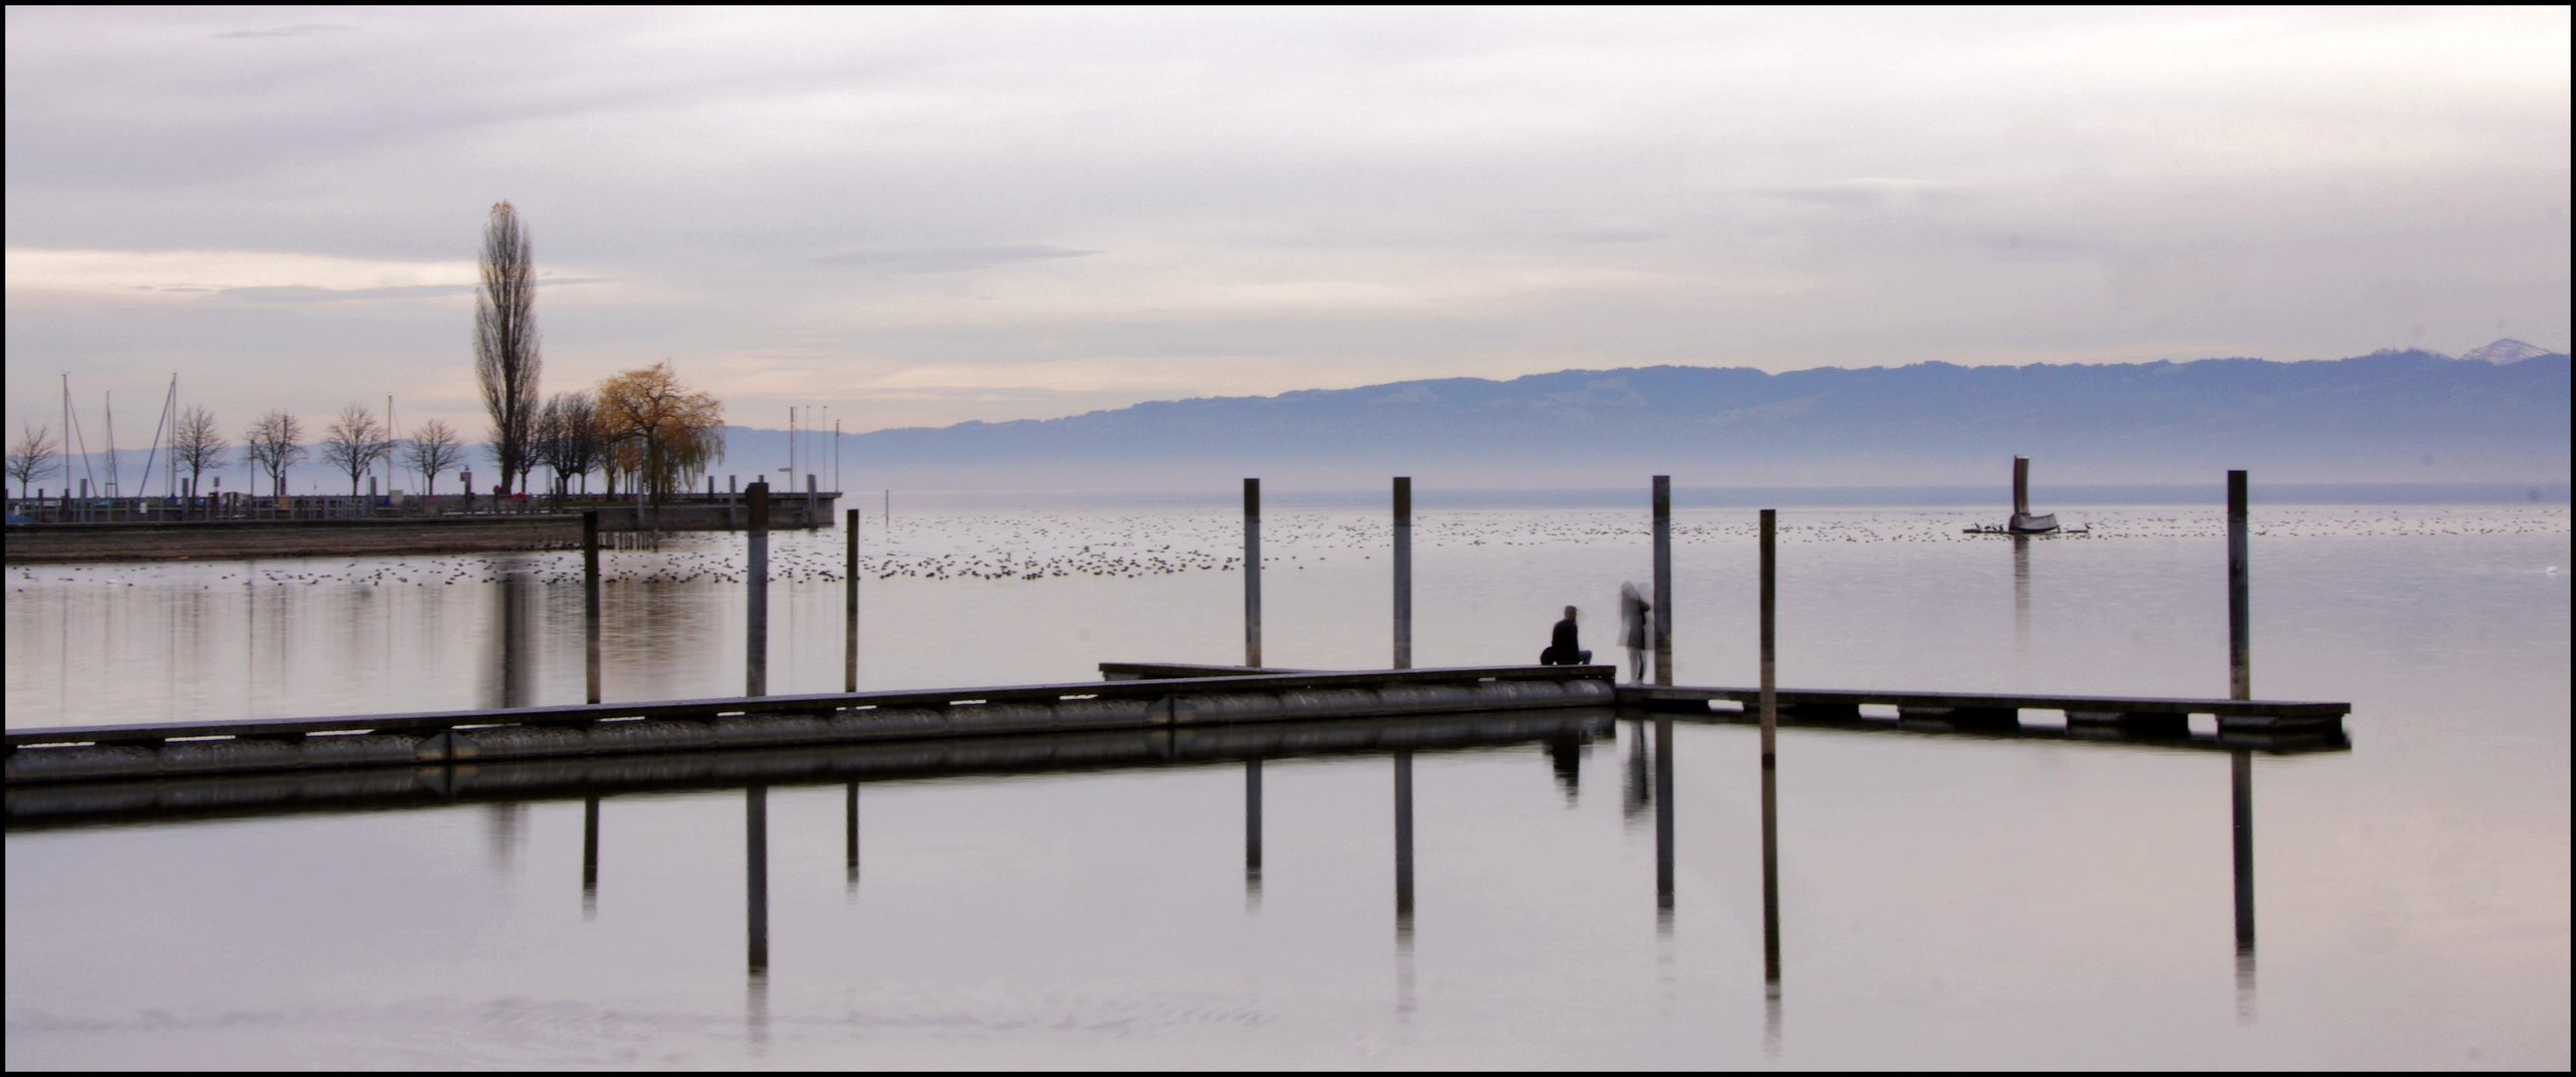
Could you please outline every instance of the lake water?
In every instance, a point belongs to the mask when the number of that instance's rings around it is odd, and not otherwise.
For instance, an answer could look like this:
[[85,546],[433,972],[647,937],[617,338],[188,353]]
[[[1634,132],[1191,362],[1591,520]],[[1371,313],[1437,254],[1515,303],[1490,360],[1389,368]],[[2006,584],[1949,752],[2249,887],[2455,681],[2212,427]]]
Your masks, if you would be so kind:
[[[2252,758],[2258,947],[2236,949],[2229,756],[2123,746],[1784,729],[1777,789],[1780,980],[1766,985],[1759,769],[1752,729],[1684,721],[1671,728],[1672,901],[1659,908],[1651,722],[1464,746],[1278,754],[1261,763],[1262,867],[1246,871],[1246,761],[1220,757],[893,774],[876,781],[682,786],[601,796],[585,894],[586,799],[576,794],[334,810],[211,813],[66,826],[11,822],[7,843],[7,1062],[11,1067],[328,1066],[2253,1066],[2568,1067],[2570,530],[2565,507],[2257,507],[2253,599],[2256,696],[2352,701],[2351,751]],[[577,556],[534,555],[8,569],[9,726],[578,703],[583,680]],[[1958,533],[1990,512],[1784,510],[1779,668],[1782,685],[2207,696],[2226,693],[2224,542],[2212,510],[2107,507],[2066,516],[2094,533],[2025,543]],[[863,688],[1090,681],[1100,660],[1233,663],[1242,657],[1238,522],[1220,512],[1177,510],[904,513],[865,528]],[[1421,513],[1415,540],[1417,665],[1530,662],[1563,604],[1587,609],[1586,643],[1611,659],[1616,586],[1650,570],[1643,512],[1523,509]],[[605,687],[611,700],[734,695],[743,683],[739,536],[697,536],[607,557]],[[1384,517],[1318,510],[1265,519],[1265,658],[1278,667],[1382,668],[1390,652]],[[1755,680],[1753,513],[1728,509],[1677,514],[1676,680],[1743,685]],[[841,688],[840,534],[777,538],[771,691]],[[1395,773],[1410,770],[1415,886],[1410,918],[1395,909]],[[766,890],[766,963],[746,954],[754,847]]]

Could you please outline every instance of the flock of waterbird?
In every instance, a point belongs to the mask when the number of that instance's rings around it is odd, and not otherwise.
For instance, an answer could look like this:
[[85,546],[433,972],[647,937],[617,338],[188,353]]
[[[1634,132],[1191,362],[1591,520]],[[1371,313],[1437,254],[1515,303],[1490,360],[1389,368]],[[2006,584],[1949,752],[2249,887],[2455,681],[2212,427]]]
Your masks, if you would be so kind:
[[[1241,569],[1241,520],[1209,512],[925,512],[892,522],[863,524],[861,578],[943,581],[1037,581],[1078,577],[1133,578]],[[509,577],[536,584],[580,583],[581,554],[559,552],[209,563],[19,566],[14,583],[71,582],[131,586],[143,582],[219,587],[301,586],[438,587],[495,583]],[[2567,507],[2317,507],[2259,508],[2252,531],[2257,537],[2311,539],[2570,533]],[[1652,525],[1636,510],[1451,510],[1416,515],[1414,548],[1647,543]],[[1383,559],[1391,543],[1392,522],[1379,512],[1278,512],[1262,520],[1263,565],[1267,571],[1297,570],[1334,561]],[[1981,510],[1817,510],[1783,511],[1777,536],[1782,543],[1992,542],[1997,536],[1962,533],[1961,523],[1992,514]],[[602,582],[623,585],[740,584],[746,570],[746,544],[737,532],[669,534],[652,549],[602,551]],[[2089,534],[2043,536],[2030,541],[2101,541],[2219,537],[2225,522],[2215,509],[2108,509],[2088,514]],[[847,553],[840,531],[775,532],[769,559],[770,579],[789,585],[841,581]],[[1678,545],[1750,543],[1759,535],[1754,512],[1713,509],[1677,512],[1672,530]]]

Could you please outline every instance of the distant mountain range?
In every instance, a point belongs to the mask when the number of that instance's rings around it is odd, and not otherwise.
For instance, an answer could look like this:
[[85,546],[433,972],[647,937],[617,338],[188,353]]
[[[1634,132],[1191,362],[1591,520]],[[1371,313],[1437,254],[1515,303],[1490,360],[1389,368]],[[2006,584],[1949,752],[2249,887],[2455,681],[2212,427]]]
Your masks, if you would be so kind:
[[[1818,368],[1774,374],[1747,368],[1672,366],[1555,372],[1501,381],[1460,377],[1252,397],[1162,401],[1056,419],[886,430],[843,438],[844,485],[856,489],[1149,489],[1220,484],[1251,474],[1309,486],[1372,485],[1395,473],[1459,487],[1567,487],[1625,483],[1644,473],[1669,473],[1688,485],[1889,485],[1993,481],[2012,453],[2031,454],[2040,480],[2061,483],[2199,482],[2228,467],[2257,468],[2267,480],[2311,482],[2566,482],[2570,459],[2570,357],[2506,339],[2457,358],[2415,349],[2331,361],[2279,362],[2240,358],[2180,362],[1966,367],[1937,363],[1891,368]],[[728,471],[785,464],[784,432],[730,427]]]

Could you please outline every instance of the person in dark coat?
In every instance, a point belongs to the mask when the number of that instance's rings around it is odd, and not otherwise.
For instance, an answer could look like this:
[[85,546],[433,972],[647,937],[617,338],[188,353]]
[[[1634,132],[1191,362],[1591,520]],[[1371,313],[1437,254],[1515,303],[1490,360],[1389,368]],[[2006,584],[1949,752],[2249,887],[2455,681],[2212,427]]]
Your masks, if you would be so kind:
[[1554,625],[1551,644],[1540,655],[1540,665],[1585,665],[1591,662],[1591,652],[1580,648],[1577,623],[1578,609],[1570,605],[1564,608],[1564,618]]

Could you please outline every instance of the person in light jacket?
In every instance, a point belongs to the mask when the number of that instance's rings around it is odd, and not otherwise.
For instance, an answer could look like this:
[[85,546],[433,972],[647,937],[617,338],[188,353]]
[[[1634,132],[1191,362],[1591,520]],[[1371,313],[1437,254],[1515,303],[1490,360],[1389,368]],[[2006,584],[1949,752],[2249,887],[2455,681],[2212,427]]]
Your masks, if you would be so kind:
[[1622,619],[1623,643],[1627,649],[1628,663],[1633,683],[1644,684],[1647,655],[1651,648],[1649,633],[1649,621],[1652,607],[1635,583],[1622,583],[1620,604]]

